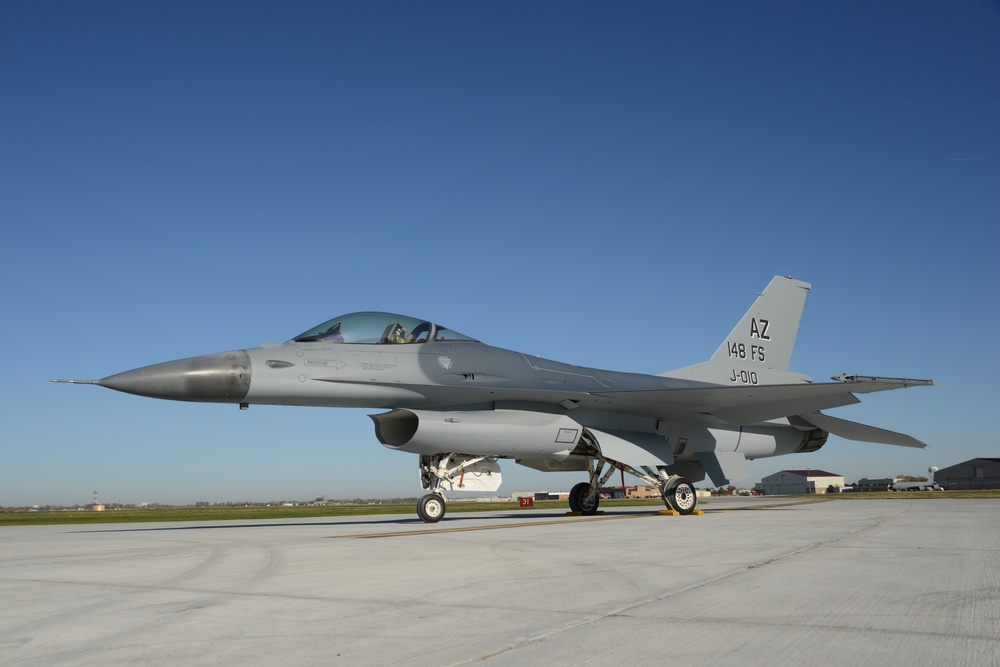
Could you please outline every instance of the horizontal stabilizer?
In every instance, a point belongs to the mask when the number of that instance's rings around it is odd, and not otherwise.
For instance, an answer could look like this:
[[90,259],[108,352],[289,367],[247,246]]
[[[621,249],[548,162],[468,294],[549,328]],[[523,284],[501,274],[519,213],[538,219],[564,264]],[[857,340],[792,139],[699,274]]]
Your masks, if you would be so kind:
[[850,440],[918,448],[927,448],[926,444],[908,435],[871,426],[845,420],[814,412],[814,413],[797,415],[802,419],[831,434]]

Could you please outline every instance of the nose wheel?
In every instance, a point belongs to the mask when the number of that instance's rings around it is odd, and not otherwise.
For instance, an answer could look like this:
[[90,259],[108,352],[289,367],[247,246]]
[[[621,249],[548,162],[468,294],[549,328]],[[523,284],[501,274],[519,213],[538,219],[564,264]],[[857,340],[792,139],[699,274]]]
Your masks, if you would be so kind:
[[446,505],[444,497],[435,493],[424,495],[420,498],[417,504],[417,512],[420,519],[426,523],[435,523],[439,521],[444,517],[446,509]]

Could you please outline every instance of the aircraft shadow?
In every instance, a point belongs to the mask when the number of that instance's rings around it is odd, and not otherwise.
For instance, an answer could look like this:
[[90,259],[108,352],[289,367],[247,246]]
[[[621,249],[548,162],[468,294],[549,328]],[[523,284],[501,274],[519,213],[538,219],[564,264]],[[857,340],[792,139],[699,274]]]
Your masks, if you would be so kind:
[[[397,519],[374,518],[370,520],[339,520],[300,522],[232,523],[205,525],[191,525],[114,528],[101,528],[67,531],[73,533],[102,533],[212,530],[247,528],[284,528],[330,526],[440,526],[459,521],[521,520],[523,521],[560,519],[567,518],[566,512],[529,512],[496,514],[456,513],[459,516],[446,516],[439,524],[427,524],[416,517],[409,517]],[[606,512],[602,516],[617,516],[637,513],[633,512]]]

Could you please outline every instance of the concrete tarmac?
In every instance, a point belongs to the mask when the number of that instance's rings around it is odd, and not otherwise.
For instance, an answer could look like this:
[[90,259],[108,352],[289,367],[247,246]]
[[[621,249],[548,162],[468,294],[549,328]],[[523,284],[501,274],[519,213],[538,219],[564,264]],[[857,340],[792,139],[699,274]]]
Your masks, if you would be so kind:
[[654,508],[612,509],[600,517],[566,517],[561,513],[537,510],[461,514],[453,503],[445,520],[431,527],[412,517],[391,516],[177,524],[0,527],[0,665],[267,665],[628,664],[637,662],[752,665],[833,664],[999,665],[1000,657],[1000,500],[840,500],[731,511],[772,502],[760,498],[707,504],[705,516],[658,517]]

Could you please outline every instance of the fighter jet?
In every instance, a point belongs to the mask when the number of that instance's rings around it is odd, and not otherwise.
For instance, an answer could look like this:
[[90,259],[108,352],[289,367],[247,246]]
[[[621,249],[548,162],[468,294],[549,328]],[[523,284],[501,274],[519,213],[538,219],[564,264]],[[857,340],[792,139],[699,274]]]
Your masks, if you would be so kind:
[[694,485],[708,477],[717,487],[748,477],[746,460],[820,450],[831,433],[850,440],[923,448],[924,443],[902,434],[829,416],[821,411],[860,402],[856,394],[935,384],[932,380],[839,375],[830,382],[815,383],[806,375],[788,370],[809,283],[776,275],[708,361],[655,375],[611,371],[571,365],[496,347],[427,320],[382,312],[359,312],[329,319],[284,343],[170,361],[119,373],[99,380],[53,380],[79,384],[92,384],[136,395],[171,400],[238,404],[242,410],[253,404],[386,409],[371,416],[377,440],[387,448],[418,455],[420,484],[428,493],[419,500],[416,511],[424,522],[438,522],[446,513],[445,491],[496,491],[501,483],[500,458],[542,471],[576,471],[587,474],[569,493],[570,510],[587,515],[598,512],[601,488],[616,470],[627,472],[659,490],[667,508],[689,515],[698,505]]

